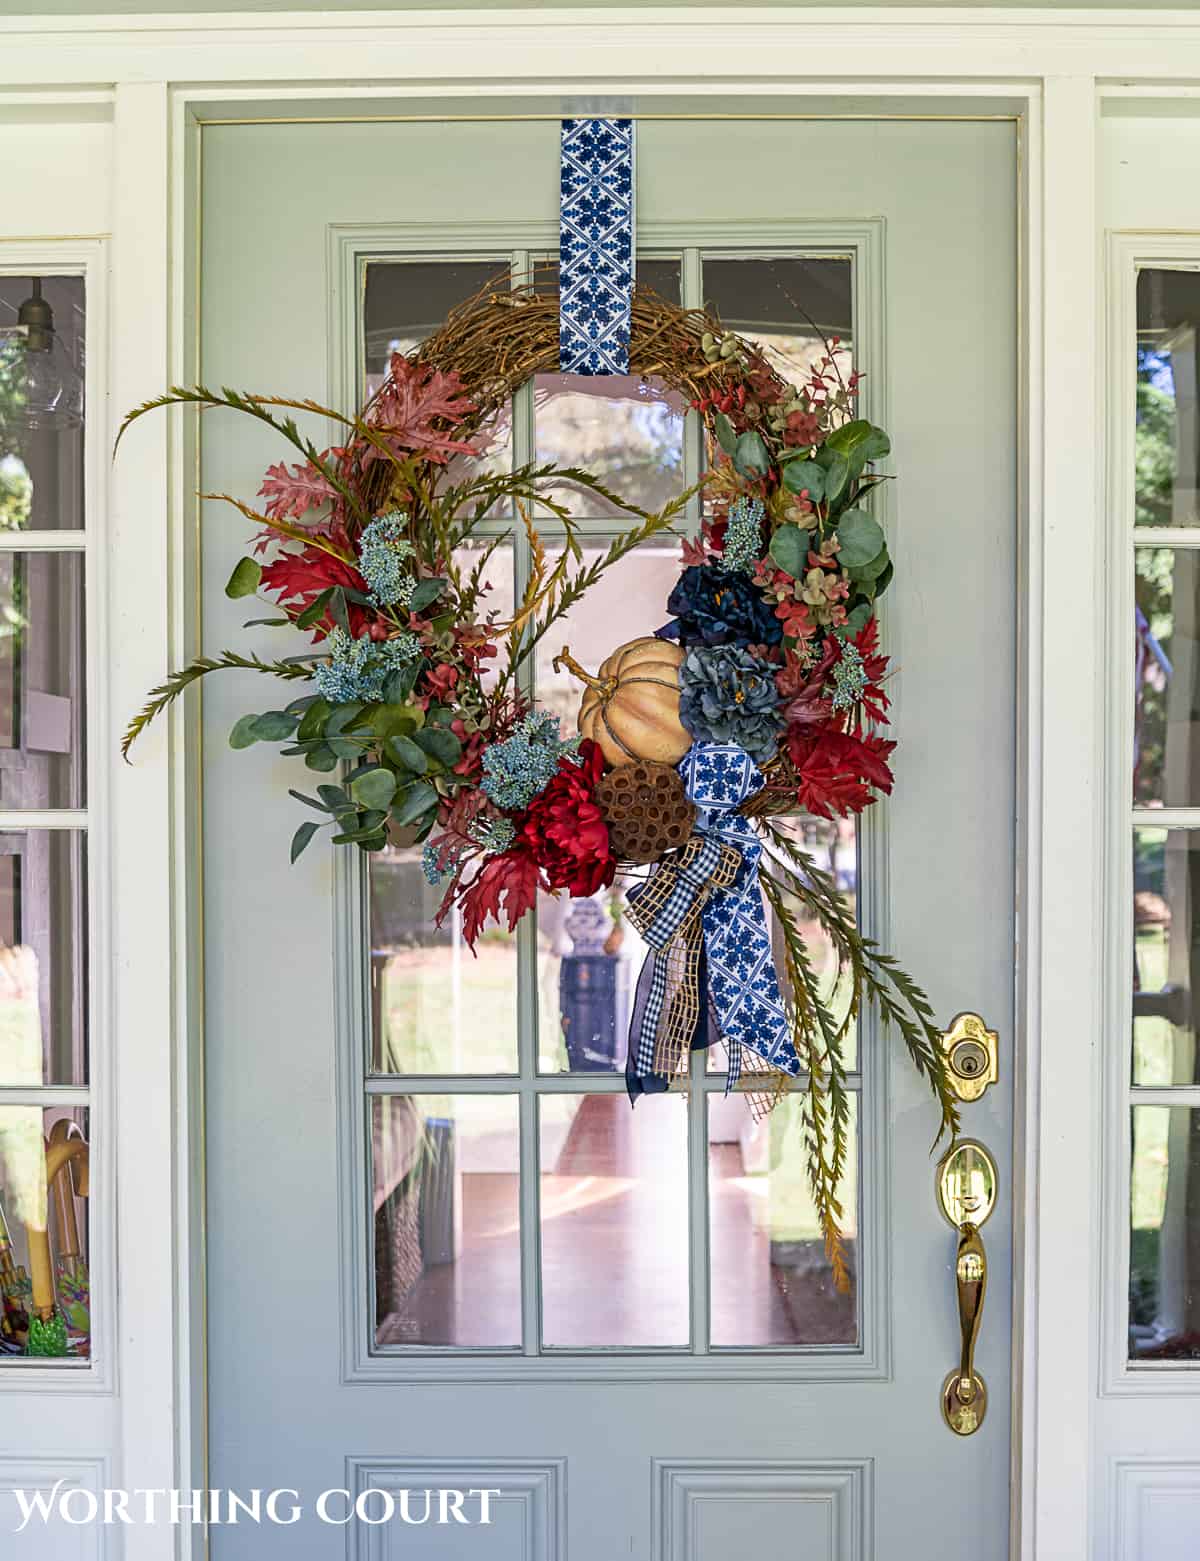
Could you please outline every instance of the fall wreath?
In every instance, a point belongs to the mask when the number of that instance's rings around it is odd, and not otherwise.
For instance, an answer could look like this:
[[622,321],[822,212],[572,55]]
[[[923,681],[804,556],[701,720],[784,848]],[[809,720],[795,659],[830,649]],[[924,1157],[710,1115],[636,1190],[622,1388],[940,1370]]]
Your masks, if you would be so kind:
[[[156,688],[124,734],[123,752],[158,713],[201,677],[221,668],[246,669],[302,686],[284,706],[241,716],[229,738],[234,748],[273,742],[325,780],[290,795],[310,813],[292,836],[293,862],[324,826],[338,843],[376,852],[398,837],[421,843],[427,878],[443,887],[440,917],[457,905],[469,944],[492,919],[514,928],[543,890],[589,897],[624,876],[630,918],[650,948],[634,1004],[627,1071],[631,1097],[666,1088],[698,1045],[723,1044],[730,1075],[765,1106],[800,1077],[810,1181],[837,1280],[847,1282],[839,1228],[851,1109],[842,1045],[864,1004],[899,1034],[939,1103],[942,1133],[958,1130],[932,1010],[918,986],[861,932],[835,883],[800,846],[786,816],[856,814],[892,788],[886,671],[874,611],[893,574],[883,530],[864,502],[883,479],[872,465],[890,452],[886,433],[855,414],[858,375],[842,376],[833,342],[799,386],[787,382],[760,345],[725,330],[713,312],[683,309],[640,287],[633,295],[630,371],[681,394],[703,420],[709,457],[700,534],[681,538],[681,572],[658,623],[590,670],[550,643],[582,685],[577,733],[528,697],[529,657],[606,571],[646,540],[681,527],[693,489],[654,514],[643,511],[583,469],[533,464],[495,473],[477,463],[489,422],[532,375],[558,368],[558,295],[535,283],[513,290],[506,277],[457,308],[413,353],[393,355],[382,389],[354,415],[277,396],[178,386],[131,412],[120,430],[156,406],[229,407],[275,428],[299,458],[267,468],[256,507],[224,494],[258,529],[225,588],[229,597],[265,597],[279,626],[308,636],[308,649],[274,660],[228,651],[193,661]],[[503,504],[528,539],[529,575],[510,618],[488,609],[487,564],[505,536],[481,534]],[[595,495],[624,517],[622,534],[589,563],[561,492],[564,483]],[[818,980],[800,922],[823,926],[841,970],[834,996]],[[322,450],[300,430],[295,413],[332,419],[341,442]],[[553,559],[537,528],[549,516],[562,539]]]

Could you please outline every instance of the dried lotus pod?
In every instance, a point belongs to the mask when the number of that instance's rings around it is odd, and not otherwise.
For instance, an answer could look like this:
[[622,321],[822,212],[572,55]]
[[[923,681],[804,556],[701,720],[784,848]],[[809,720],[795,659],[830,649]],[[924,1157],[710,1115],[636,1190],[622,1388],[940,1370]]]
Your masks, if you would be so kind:
[[655,862],[668,851],[680,848],[692,834],[696,810],[685,794],[682,778],[672,766],[645,760],[637,760],[624,764],[600,778],[594,794],[607,822],[613,854],[621,861],[636,864]]

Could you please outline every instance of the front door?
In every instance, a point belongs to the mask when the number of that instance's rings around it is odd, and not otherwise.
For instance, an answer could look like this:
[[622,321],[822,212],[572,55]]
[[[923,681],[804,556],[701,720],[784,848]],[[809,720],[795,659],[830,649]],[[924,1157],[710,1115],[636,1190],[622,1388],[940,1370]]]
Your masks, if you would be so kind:
[[[864,378],[864,411],[891,431],[897,476],[884,514],[898,571],[885,616],[898,746],[895,796],[854,825],[798,824],[872,931],[923,981],[942,1021],[975,1009],[1001,1034],[1000,1083],[964,1112],[964,1130],[990,1147],[1000,1173],[997,1210],[983,1230],[990,1280],[976,1364],[989,1389],[987,1419],[973,1436],[944,1424],[940,1391],[960,1352],[954,1236],[934,1200],[935,1106],[891,1038],[864,1022],[855,1044],[853,1176],[845,1190],[852,1290],[834,1287],[808,1196],[795,1099],[762,1122],[697,1061],[687,1089],[627,1104],[621,1036],[640,950],[616,894],[597,899],[591,928],[575,903],[542,899],[536,927],[484,935],[473,958],[453,923],[437,931],[417,853],[391,848],[364,866],[321,843],[289,868],[291,760],[228,748],[227,732],[262,692],[248,673],[208,679],[203,713],[210,1485],[237,1492],[291,1490],[268,1518],[212,1528],[213,1561],[395,1556],[496,1561],[856,1561],[965,1554],[986,1561],[1008,1556],[1009,1507],[1016,468],[1016,126],[1003,121],[733,121],[648,119],[638,126],[638,276],[684,304],[714,303],[727,324],[798,368],[832,335]],[[217,124],[204,130],[201,292],[202,379],[353,406],[379,377],[393,343],[411,343],[498,271],[525,273],[557,247],[558,124],[519,122]],[[576,460],[642,504],[656,507],[698,472],[692,421],[633,383],[547,379],[518,393],[495,458]],[[571,712],[578,688],[551,665],[564,640],[584,665],[657,626],[680,559],[675,541],[635,554],[581,605],[535,669],[538,697]],[[286,456],[258,426],[214,412],[202,420],[202,488],[252,498],[266,464]],[[228,512],[206,506],[202,544],[205,649],[244,643],[245,610],[221,591],[242,539]],[[512,538],[492,557],[493,603],[502,608],[527,560]],[[620,522],[578,501],[591,547]],[[347,1502],[328,1491],[378,1492],[342,1530]],[[272,628],[260,628],[262,653],[281,655]]]

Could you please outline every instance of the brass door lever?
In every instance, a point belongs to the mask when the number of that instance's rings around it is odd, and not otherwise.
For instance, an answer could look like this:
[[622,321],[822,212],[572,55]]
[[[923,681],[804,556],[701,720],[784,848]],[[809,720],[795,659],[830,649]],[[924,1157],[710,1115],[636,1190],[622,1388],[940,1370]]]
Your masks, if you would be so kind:
[[995,1207],[998,1175],[995,1163],[986,1147],[974,1140],[960,1140],[939,1165],[937,1180],[938,1202],[945,1217],[958,1233],[955,1267],[955,1283],[961,1341],[959,1365],[947,1375],[940,1392],[943,1420],[956,1435],[967,1436],[978,1430],[986,1415],[988,1396],[985,1381],[975,1369],[974,1360],[987,1286],[988,1271],[986,1251],[979,1229]]
[[987,1262],[985,1248],[977,1227],[969,1222],[960,1227],[955,1273],[961,1337],[960,1365],[947,1376],[942,1391],[942,1412],[947,1424],[957,1435],[966,1436],[977,1430],[985,1417],[988,1398],[986,1384],[973,1365],[987,1285]]

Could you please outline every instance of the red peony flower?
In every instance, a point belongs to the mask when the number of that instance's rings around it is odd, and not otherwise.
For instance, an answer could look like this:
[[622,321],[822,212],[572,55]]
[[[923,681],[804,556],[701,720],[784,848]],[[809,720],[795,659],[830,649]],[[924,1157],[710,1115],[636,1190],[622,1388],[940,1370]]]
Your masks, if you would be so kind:
[[596,744],[586,738],[580,745],[581,764],[566,757],[560,760],[558,771],[529,806],[522,824],[520,838],[537,863],[549,889],[566,889],[572,897],[587,897],[613,881],[616,864],[611,848],[607,826],[594,797],[594,788],[604,772],[603,754]]

